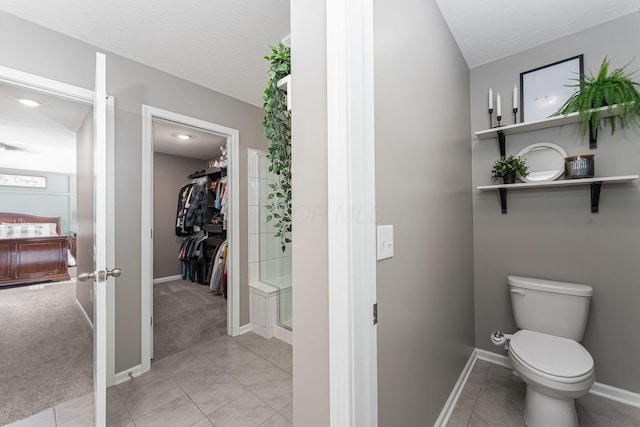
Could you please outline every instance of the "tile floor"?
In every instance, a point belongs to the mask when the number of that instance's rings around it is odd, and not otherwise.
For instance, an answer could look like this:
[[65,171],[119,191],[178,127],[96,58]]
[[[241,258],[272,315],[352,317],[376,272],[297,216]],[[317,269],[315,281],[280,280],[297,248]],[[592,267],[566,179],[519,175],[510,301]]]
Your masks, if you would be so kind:
[[[524,407],[525,389],[525,383],[509,369],[484,361],[478,360],[474,367],[446,427],[525,427],[522,415]],[[640,427],[640,409],[622,404],[590,394],[588,394],[576,401],[577,414],[580,427]]]
[[[292,426],[292,355],[291,346],[274,338],[267,340],[251,332],[234,338],[227,336],[212,338],[205,343],[154,363],[150,372],[107,390],[107,426],[118,427],[168,426],[221,427],[277,427]],[[92,426],[93,410],[91,393],[61,404],[11,425],[11,427],[69,427]]]

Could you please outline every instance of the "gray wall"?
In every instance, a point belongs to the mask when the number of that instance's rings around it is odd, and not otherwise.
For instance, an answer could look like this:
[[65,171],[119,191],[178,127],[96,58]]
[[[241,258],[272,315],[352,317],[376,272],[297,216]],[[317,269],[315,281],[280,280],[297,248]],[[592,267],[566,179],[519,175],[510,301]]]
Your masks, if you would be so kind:
[[61,217],[61,234],[66,234],[70,231],[76,231],[76,174],[69,174],[41,171],[0,168],[0,173],[6,174],[36,176],[46,177],[47,187],[41,188],[0,186],[0,212],[9,212],[50,217]]
[[[508,215],[500,214],[497,192],[474,192],[474,227],[476,342],[479,348],[497,352],[502,350],[491,345],[488,338],[491,331],[498,328],[510,333],[515,330],[505,278],[511,274],[590,284],[595,289],[584,344],[594,358],[597,381],[602,383],[640,393],[640,376],[636,374],[640,350],[637,328],[640,323],[640,288],[637,281],[640,276],[640,183],[630,184],[603,185],[599,213],[590,214],[590,190],[588,186],[549,190],[543,189],[508,193]],[[613,67],[619,67],[636,58],[630,69],[640,69],[640,16],[636,13],[600,26],[477,68],[471,71],[471,111],[473,132],[488,127],[486,100],[489,87],[505,95],[503,100],[510,106],[512,85],[518,84],[520,72],[583,53],[586,71],[597,72],[604,56],[608,54]],[[507,138],[507,154],[517,154],[523,147],[536,142],[546,141],[560,145],[570,154],[595,153],[596,176],[638,174],[640,161],[640,130],[617,131],[612,137],[607,129],[601,132],[597,150],[589,150],[587,138],[579,135],[576,124],[563,127],[523,134]],[[489,171],[493,162],[499,155],[496,140],[479,141],[473,137],[473,185],[490,184]],[[506,124],[512,123],[512,117],[507,117]]]
[[[116,287],[115,340],[116,354],[116,373],[139,364],[141,335],[140,328],[140,282],[141,140],[141,105],[145,104],[234,128],[240,130],[240,243],[241,324],[247,324],[249,315],[248,305],[247,238],[247,146],[265,150],[266,144],[260,123],[263,115],[261,109],[116,55],[107,53],[107,91],[115,97],[115,193],[116,263],[124,272]],[[1,65],[87,88],[93,88],[96,48],[87,44],[4,13],[0,13],[0,35],[3,40],[20,40],[20,44],[12,43],[0,43]]]
[[471,176],[471,154],[468,142],[470,132],[469,101],[469,70],[434,1],[414,0],[374,2],[375,65],[376,183],[377,223],[394,225],[394,258],[379,261],[377,269],[379,426],[426,426],[435,422],[474,347]]
[[175,226],[178,192],[181,187],[189,182],[188,175],[207,167],[208,161],[160,153],[154,153],[154,182],[153,207],[154,211],[153,226],[154,231],[153,248],[153,279],[177,275],[181,274],[180,262],[178,258],[178,254],[183,238],[175,235]]
[[329,425],[329,371],[328,314],[327,175],[326,50],[326,4],[322,2],[295,2],[291,3],[292,85],[295,89],[292,108],[292,146],[293,224],[292,247],[293,267],[292,271],[294,328],[293,365],[294,425],[312,427]]
[[[77,151],[78,197],[78,222],[76,255],[77,269],[78,274],[94,271],[94,247],[93,236],[94,232],[93,175],[93,112],[91,109],[77,133]],[[77,281],[76,288],[76,297],[87,315],[93,322],[93,302],[91,293],[93,289],[93,281],[83,282]]]

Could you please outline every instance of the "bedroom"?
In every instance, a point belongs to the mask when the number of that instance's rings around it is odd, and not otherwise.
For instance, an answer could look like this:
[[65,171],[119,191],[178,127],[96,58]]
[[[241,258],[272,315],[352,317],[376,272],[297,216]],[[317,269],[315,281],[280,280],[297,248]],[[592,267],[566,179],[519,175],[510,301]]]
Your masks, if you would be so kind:
[[83,183],[91,184],[92,180],[76,180],[86,166],[86,161],[77,168],[78,156],[83,156],[87,144],[81,143],[92,138],[92,115],[88,106],[6,85],[0,85],[0,313],[4,323],[0,338],[4,344],[0,350],[0,356],[6,364],[0,376],[0,382],[11,385],[12,393],[0,394],[0,425],[9,419],[19,419],[23,413],[29,413],[29,402],[45,401],[55,404],[85,393],[93,388],[91,307],[81,307],[76,293],[89,292],[87,287],[75,285],[77,252],[88,254],[91,263],[91,242],[81,239],[86,232],[81,225],[92,223],[92,203],[78,204],[77,195]]

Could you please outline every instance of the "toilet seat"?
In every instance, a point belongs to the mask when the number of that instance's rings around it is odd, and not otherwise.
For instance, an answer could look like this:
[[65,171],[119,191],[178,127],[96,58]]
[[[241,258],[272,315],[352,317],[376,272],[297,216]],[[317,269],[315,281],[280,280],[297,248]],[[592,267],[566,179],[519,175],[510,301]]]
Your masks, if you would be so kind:
[[593,375],[594,362],[591,356],[584,347],[577,342],[572,340],[532,331],[520,330],[513,335],[510,342],[510,355],[534,374],[551,381],[568,384],[576,384],[590,379]]

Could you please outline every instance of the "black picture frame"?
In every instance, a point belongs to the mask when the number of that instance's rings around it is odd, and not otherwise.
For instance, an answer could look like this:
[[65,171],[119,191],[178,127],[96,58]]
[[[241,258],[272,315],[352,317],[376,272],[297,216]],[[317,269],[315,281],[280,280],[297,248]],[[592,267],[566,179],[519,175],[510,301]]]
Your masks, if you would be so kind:
[[520,73],[520,119],[522,123],[541,120],[556,112],[578,88],[568,86],[576,83],[584,73],[584,54],[569,58]]

